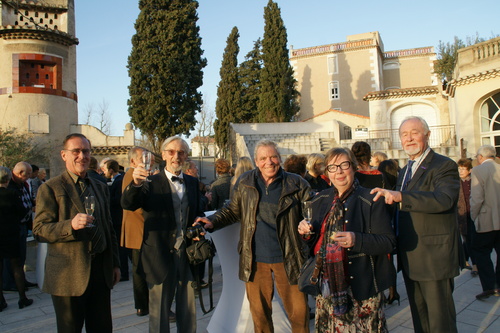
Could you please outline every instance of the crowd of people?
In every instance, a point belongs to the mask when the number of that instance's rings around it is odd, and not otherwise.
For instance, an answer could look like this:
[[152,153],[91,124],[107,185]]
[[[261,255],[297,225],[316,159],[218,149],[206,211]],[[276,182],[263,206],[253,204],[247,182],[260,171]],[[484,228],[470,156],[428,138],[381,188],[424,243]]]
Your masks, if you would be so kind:
[[[111,289],[120,281],[133,280],[134,305],[138,316],[149,316],[149,332],[169,332],[170,322],[176,321],[178,332],[197,332],[195,295],[205,286],[205,262],[196,266],[189,263],[185,250],[207,232],[211,233],[234,223],[241,223],[239,248],[239,279],[244,282],[255,332],[274,331],[272,301],[275,288],[281,299],[293,332],[309,332],[309,319],[314,317],[316,332],[388,332],[383,304],[401,300],[396,285],[397,270],[402,272],[410,306],[415,332],[456,332],[456,312],[453,298],[454,280],[462,268],[469,269],[473,277],[479,276],[483,291],[475,297],[481,301],[500,292],[500,165],[495,163],[496,149],[487,145],[479,147],[475,160],[463,158],[456,162],[433,151],[429,146],[430,129],[421,117],[408,117],[400,124],[399,133],[403,149],[408,156],[408,163],[402,167],[383,152],[372,152],[368,142],[358,141],[349,148],[332,148],[325,154],[289,155],[283,162],[276,142],[262,140],[256,144],[253,159],[241,157],[234,166],[227,159],[218,159],[214,164],[216,179],[210,184],[202,183],[196,162],[189,159],[189,145],[179,136],[167,137],[152,164],[142,158],[149,150],[138,146],[129,150],[127,168],[108,158],[97,161],[91,154],[92,144],[83,134],[69,134],[62,144],[61,158],[67,168],[64,172],[47,180],[45,170],[20,160],[12,170],[0,166],[0,287],[18,292],[20,310],[34,302],[26,296],[26,289],[37,285],[26,280],[24,269],[28,231],[39,242],[47,243],[44,281],[41,290],[51,295],[59,332],[81,331],[84,325],[87,332],[112,332]],[[316,257],[320,294],[315,297],[315,313],[310,313],[307,296],[297,286],[302,265],[310,257]],[[303,202],[311,202],[312,219],[304,220]],[[205,228],[201,235],[192,236],[188,229],[200,225]],[[8,307],[2,291],[0,295],[0,311]],[[497,252],[496,268],[491,258],[492,249]],[[95,204],[89,209],[89,197],[95,197]]]

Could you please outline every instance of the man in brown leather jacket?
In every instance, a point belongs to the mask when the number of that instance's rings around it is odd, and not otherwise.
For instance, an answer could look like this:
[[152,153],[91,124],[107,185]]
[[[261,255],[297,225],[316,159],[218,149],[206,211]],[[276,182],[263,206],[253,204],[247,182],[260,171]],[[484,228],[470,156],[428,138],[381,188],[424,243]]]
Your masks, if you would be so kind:
[[301,202],[309,199],[311,191],[309,184],[298,175],[287,173],[280,167],[281,157],[274,141],[262,140],[256,144],[254,157],[257,168],[243,174],[235,184],[233,196],[229,205],[221,209],[208,218],[198,218],[197,222],[205,223],[205,228],[216,230],[241,220],[241,236],[238,248],[240,255],[239,278],[246,283],[246,289],[255,330],[257,332],[272,332],[273,328],[271,303],[275,285],[283,303],[292,327],[292,332],[309,332],[309,314],[306,296],[298,290],[297,281],[300,268],[306,258],[308,249],[297,232],[298,223],[302,220]]

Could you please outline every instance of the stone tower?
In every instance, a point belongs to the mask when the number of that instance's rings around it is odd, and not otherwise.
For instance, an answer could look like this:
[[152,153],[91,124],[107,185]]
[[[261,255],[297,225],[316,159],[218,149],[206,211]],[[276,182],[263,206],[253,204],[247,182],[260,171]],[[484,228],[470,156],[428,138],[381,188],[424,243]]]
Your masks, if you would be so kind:
[[71,125],[78,124],[76,66],[76,47],[78,40],[75,36],[75,21],[74,0],[0,0],[0,128],[4,129],[15,128],[18,132],[33,134],[37,143],[50,148],[50,152],[46,160],[30,162],[49,169],[52,176],[57,174],[64,168],[59,153],[63,139],[70,131]]

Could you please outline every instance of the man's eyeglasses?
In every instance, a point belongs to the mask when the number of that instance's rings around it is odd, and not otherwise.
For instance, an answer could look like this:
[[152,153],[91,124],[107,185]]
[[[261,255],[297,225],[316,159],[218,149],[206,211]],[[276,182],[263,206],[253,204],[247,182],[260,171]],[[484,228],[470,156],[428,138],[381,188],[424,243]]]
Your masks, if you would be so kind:
[[83,153],[85,155],[89,155],[91,151],[90,149],[65,149],[63,150],[71,152],[73,155],[77,156],[81,154],[79,153]]
[[335,164],[327,165],[326,168],[328,172],[337,172],[338,168],[339,168],[342,170],[348,170],[351,166],[351,162],[349,161],[345,161],[338,165]]
[[185,152],[181,150],[165,149],[167,150],[163,150],[167,152],[169,156],[174,156],[177,152],[178,156],[184,156],[185,154]]

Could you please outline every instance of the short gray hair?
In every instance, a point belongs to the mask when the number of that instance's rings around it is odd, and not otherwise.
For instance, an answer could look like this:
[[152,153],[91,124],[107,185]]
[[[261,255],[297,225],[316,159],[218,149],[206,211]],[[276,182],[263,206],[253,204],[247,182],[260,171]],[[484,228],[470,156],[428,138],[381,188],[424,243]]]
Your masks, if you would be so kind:
[[0,166],[0,184],[6,184],[11,180],[12,176],[10,169],[4,166]]
[[142,155],[142,152],[146,150],[147,149],[137,146],[135,146],[131,148],[128,153],[128,159],[130,163],[134,157],[135,158],[139,155],[139,151]]
[[166,139],[165,139],[161,146],[161,151],[163,151],[169,143],[170,143],[177,140],[181,141],[182,146],[183,144],[183,148],[185,151],[186,157],[189,153],[190,149],[188,144],[185,140],[178,136],[172,136]]
[[262,147],[270,147],[274,148],[277,153],[278,156],[281,163],[281,156],[279,152],[277,143],[276,143],[273,141],[266,139],[262,139],[256,143],[256,145],[254,149],[254,160],[258,157],[256,156],[258,149]]
[[480,155],[486,158],[495,158],[496,156],[496,152],[495,148],[491,145],[484,145],[478,148],[477,155]]
[[398,132],[400,132],[400,130],[403,124],[408,121],[411,120],[416,120],[420,121],[424,128],[425,133],[423,134],[425,135],[429,133],[430,131],[429,127],[427,123],[424,118],[417,116],[409,116],[405,118],[404,118],[399,127]]

